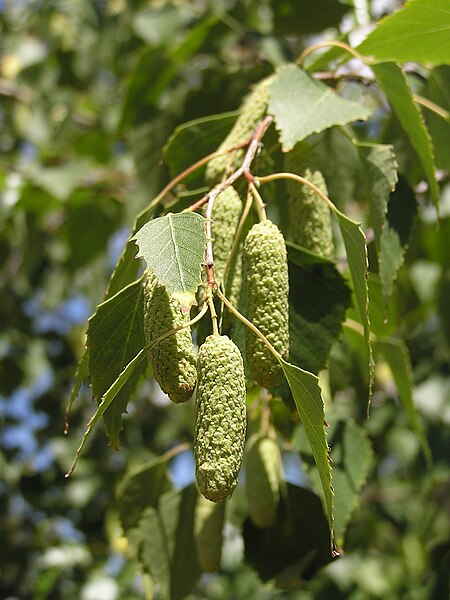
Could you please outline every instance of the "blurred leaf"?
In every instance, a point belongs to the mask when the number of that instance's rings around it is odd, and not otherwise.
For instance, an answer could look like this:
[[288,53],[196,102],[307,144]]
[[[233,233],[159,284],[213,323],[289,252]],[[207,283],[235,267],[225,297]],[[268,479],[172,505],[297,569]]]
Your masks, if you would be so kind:
[[23,175],[36,185],[41,187],[50,194],[61,200],[67,200],[73,191],[78,187],[83,185],[84,180],[91,175],[94,169],[94,165],[88,160],[82,159],[54,167],[46,167],[36,164],[28,164],[23,170]]
[[[373,458],[373,453],[371,444],[366,431],[353,421],[347,421],[344,427],[343,438],[339,447],[332,453],[333,465],[333,481],[335,509],[335,528],[337,544],[342,547],[346,528],[354,508],[358,505],[360,492],[366,481]],[[332,444],[336,448],[336,437]]]
[[149,116],[155,113],[157,103],[162,94],[166,92],[175,77],[182,67],[199,49],[207,39],[211,29],[217,23],[217,17],[211,16],[190,29],[183,40],[170,51],[155,47],[147,48],[143,51],[131,76],[128,84],[122,113],[121,128],[125,129],[128,125],[137,125],[143,121],[147,121]]
[[404,178],[400,175],[397,187],[390,196],[386,221],[381,234],[381,243],[379,259],[379,269],[385,304],[388,303],[398,271],[404,261],[410,237],[417,212],[417,202],[414,192]]
[[193,484],[181,490],[167,493],[159,499],[159,510],[164,527],[171,560],[170,600],[181,600],[189,594],[198,580],[201,573],[195,548],[195,540],[194,527],[195,511],[198,494],[197,487]]
[[294,3],[289,0],[278,0],[272,4],[274,15],[274,26],[276,31],[293,34],[308,33],[318,32],[330,27],[337,27],[345,13],[349,11],[349,7],[340,3],[336,0],[315,0],[313,11],[309,0],[298,0]]
[[297,585],[304,580],[312,578],[317,570],[331,561],[331,548],[328,526],[319,497],[308,490],[286,483],[284,492],[281,497],[274,523],[270,528],[257,528],[248,517],[244,523],[243,532],[245,547],[245,559],[257,572],[263,581],[276,578],[278,585]]
[[297,66],[290,64],[278,69],[271,86],[271,97],[269,105],[269,112],[273,114],[283,147],[283,151],[287,152],[297,143],[313,133],[317,133],[334,125],[342,125],[359,119],[366,120],[371,112],[358,104],[340,97],[333,90],[322,83],[314,79],[306,72]]
[[403,341],[395,338],[385,338],[376,341],[375,347],[376,351],[380,353],[389,365],[395,382],[400,400],[410,420],[413,430],[417,435],[420,441],[424,455],[430,466],[432,459],[431,451],[417,410],[414,403],[413,396],[413,391],[414,385],[412,367],[408,349]]
[[331,261],[322,260],[309,252],[287,242],[289,262],[290,300],[290,313],[289,317],[291,346],[290,351],[290,358],[296,364],[300,364],[306,370],[317,374],[325,365],[333,343],[338,339],[346,310],[350,304],[351,294],[346,281]]
[[201,282],[201,269],[205,259],[206,239],[205,218],[196,213],[169,213],[168,215],[150,221],[139,230],[134,237],[139,247],[138,257],[144,258],[148,268],[152,270],[161,284],[165,286],[169,294],[178,300],[184,306],[188,308],[195,303],[195,293]]
[[167,546],[166,532],[165,532],[160,513],[153,506],[147,506],[143,511],[139,523],[139,531],[141,539],[141,546],[140,559],[144,567],[151,575],[154,580],[161,586],[160,597],[164,600],[169,599],[170,583],[171,579],[169,550]]
[[170,457],[166,454],[140,467],[138,470],[128,473],[120,483],[118,488],[117,495],[119,502],[120,517],[123,528],[127,530],[138,526],[139,522],[144,511],[149,507],[156,507],[159,499],[162,494],[171,488],[170,482],[167,475],[167,464]]
[[175,32],[178,30],[182,20],[182,14],[179,7],[169,4],[159,6],[149,7],[139,11],[134,16],[132,22],[132,27],[136,34],[140,36],[148,45],[155,46],[169,42],[173,37]]
[[336,209],[333,210],[337,216],[345,247],[357,306],[363,327],[367,353],[367,357],[369,369],[369,407],[372,388],[374,366],[370,338],[370,326],[368,309],[369,303],[367,280],[368,269],[366,239],[365,235],[359,226],[345,215]]
[[414,101],[412,92],[402,71],[395,63],[387,62],[372,66],[377,81],[391,105],[392,109],[420,159],[424,171],[429,185],[429,193],[436,207],[439,207],[439,190],[436,178],[432,143],[421,113]]
[[[104,394],[129,362],[145,345],[143,318],[143,294],[141,280],[138,280],[98,306],[96,312],[89,320],[87,335],[87,345],[89,357],[89,373],[94,396],[98,401]],[[122,427],[122,414],[125,410],[130,397],[134,392],[141,374],[145,371],[145,363],[141,363],[130,377],[116,396],[104,415],[106,430],[111,445],[117,448],[119,444],[119,434]]]
[[397,165],[393,146],[389,145],[365,143],[360,143],[357,147],[363,169],[366,191],[370,206],[371,219],[375,234],[375,239],[378,249],[381,242],[381,233],[385,222],[389,197],[390,193],[394,190],[398,178],[397,173]]
[[410,0],[402,9],[380,21],[377,26],[356,49],[362,54],[373,57],[379,61],[391,60],[398,62],[404,62],[411,61],[432,64],[448,64],[450,60],[450,6],[446,3],[439,0]]
[[333,501],[331,481],[331,471],[328,454],[328,447],[326,439],[324,404],[318,378],[314,375],[281,359],[280,361],[290,388],[313,454],[323,488],[328,521],[331,533],[333,536]]

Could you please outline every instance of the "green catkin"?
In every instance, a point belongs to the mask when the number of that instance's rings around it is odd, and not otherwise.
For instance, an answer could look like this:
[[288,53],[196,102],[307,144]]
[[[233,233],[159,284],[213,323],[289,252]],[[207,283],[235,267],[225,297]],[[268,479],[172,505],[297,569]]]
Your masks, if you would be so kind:
[[213,205],[211,230],[212,234],[213,242],[214,272],[217,283],[223,287],[225,294],[232,304],[236,306],[238,302],[242,279],[241,264],[241,253],[239,248],[233,257],[226,274],[226,281],[224,281],[225,272],[232,248],[236,232],[243,209],[243,204],[239,195],[235,189],[230,186],[217,196]]
[[[192,341],[190,328],[186,327],[164,339],[149,351],[149,357],[155,378],[161,388],[173,402],[180,403],[189,400],[195,388],[197,374],[195,352]],[[158,285],[155,275],[147,270],[144,277],[144,328],[146,341],[148,345],[164,333],[189,322],[189,314],[183,313],[178,303],[170,298],[164,286]]]
[[[286,184],[290,230],[289,236],[292,242],[323,256],[331,258],[334,254],[334,249],[330,210],[323,200],[310,188],[292,180],[287,180]],[[319,158],[312,148],[306,143],[298,143],[285,157],[285,170],[299,175],[307,179],[328,197],[328,192],[325,180],[320,170]]]
[[281,454],[276,440],[265,436],[255,435],[248,441],[248,451],[246,461],[246,492],[249,510],[249,516],[255,525],[262,528],[271,526],[275,520],[280,494],[281,466]]
[[[264,116],[267,108],[272,77],[268,77],[257,84],[253,90],[244,100],[241,106],[240,114],[237,119],[228,135],[219,147],[217,151],[223,151],[232,148],[238,144],[248,139],[254,131],[257,124]],[[206,170],[206,179],[211,185],[215,185],[223,179],[226,171],[231,161],[231,172],[239,167],[244,155],[244,149],[239,149],[235,151],[233,158],[231,152],[215,158],[208,163]]]
[[195,511],[194,530],[198,562],[202,570],[206,572],[213,572],[218,570],[220,566],[223,540],[223,530],[226,502],[212,502],[199,494]]
[[201,493],[209,500],[216,502],[229,498],[236,487],[244,450],[246,426],[246,396],[245,377],[242,356],[237,346],[226,336],[213,335],[208,337],[199,349],[197,368],[198,372],[197,397],[197,416],[194,447],[197,482]]
[[[283,357],[287,356],[289,349],[289,312],[288,297],[289,289],[287,255],[284,238],[278,227],[269,220],[253,225],[246,237],[243,249],[243,292],[246,305],[246,316],[256,326]],[[269,388],[279,385],[282,380],[282,369],[277,360],[259,337],[247,327],[245,331],[246,352],[247,358],[253,377],[261,386]]]
[[215,199],[212,211],[212,218],[211,229],[213,244],[214,270],[216,282],[222,284],[225,270],[228,261],[243,208],[242,200],[236,190],[231,185],[222,192]]

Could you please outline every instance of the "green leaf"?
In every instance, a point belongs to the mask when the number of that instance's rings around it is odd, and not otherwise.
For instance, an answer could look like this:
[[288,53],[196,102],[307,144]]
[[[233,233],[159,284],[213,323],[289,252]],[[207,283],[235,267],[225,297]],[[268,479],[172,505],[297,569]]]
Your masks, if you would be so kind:
[[353,221],[334,207],[333,210],[337,216],[345,247],[356,301],[364,331],[364,337],[366,346],[369,369],[369,407],[372,387],[374,367],[370,337],[370,326],[368,308],[369,301],[367,281],[368,266],[366,240],[364,233],[356,222]]
[[335,449],[332,454],[333,464],[333,486],[335,494],[335,533],[338,546],[342,547],[346,528],[353,511],[358,504],[360,492],[367,479],[368,473],[373,460],[373,453],[371,444],[366,431],[353,421],[347,421],[345,425],[342,437],[341,443],[337,444],[337,438],[333,438],[333,445]]
[[150,506],[155,507],[157,506],[160,495],[170,489],[170,482],[167,475],[167,466],[170,455],[167,454],[150,462],[127,474],[119,484],[117,494],[119,505],[122,526],[126,530],[133,528],[137,526],[145,509]]
[[194,529],[195,511],[198,494],[197,487],[193,484],[179,491],[168,492],[159,499],[159,510],[164,527],[170,556],[170,600],[182,600],[190,593],[200,577],[201,572],[195,548],[195,536]]
[[263,581],[275,578],[277,585],[284,587],[299,584],[306,579],[311,579],[317,570],[331,561],[330,536],[327,522],[320,498],[309,490],[287,483],[283,488],[274,523],[270,528],[257,528],[248,517],[244,523],[243,532],[245,547],[245,559],[256,571]]
[[[184,170],[194,163],[210,153],[215,151],[230,130],[238,114],[237,112],[230,112],[217,115],[213,115],[203,118],[196,119],[183,124],[177,127],[169,138],[163,150],[164,156],[172,176],[176,175]],[[186,178],[185,182],[190,180]]]
[[30,163],[25,166],[23,170],[24,176],[38,186],[44,189],[51,195],[56,197],[61,200],[67,200],[73,191],[77,188],[87,184],[84,183],[94,172],[95,166],[92,162],[86,159],[79,159],[56,167],[44,167],[34,163]]
[[395,63],[381,63],[372,67],[378,83],[383,90],[401,126],[407,135],[420,160],[429,184],[431,198],[438,209],[439,203],[439,190],[435,174],[435,167],[431,140],[420,110],[414,102],[412,92],[402,71]]
[[[97,400],[101,398],[129,362],[145,345],[145,341],[143,329],[143,294],[141,280],[138,280],[98,306],[96,312],[89,320],[87,335],[87,346],[89,358],[89,374],[94,396]],[[125,410],[130,397],[135,390],[139,379],[145,368],[144,361],[133,373],[116,396],[104,415],[106,430],[113,448],[119,446],[119,433],[122,427],[122,414]]]
[[339,97],[333,90],[322,83],[313,79],[307,72],[292,64],[281,67],[275,76],[271,86],[271,97],[269,105],[269,111],[274,117],[284,151],[289,151],[297,142],[302,140],[312,133],[317,133],[334,125],[342,125],[357,120],[366,120],[371,112],[357,103]]
[[289,320],[290,326],[290,358],[294,363],[302,365],[305,370],[317,373],[325,366],[329,353],[334,342],[338,339],[346,311],[350,303],[351,295],[350,290],[345,279],[339,272],[333,263],[317,256],[288,242],[289,272],[290,288],[289,292],[290,308]]
[[127,136],[127,140],[136,168],[138,179],[147,197],[151,194],[156,194],[161,177],[161,170],[160,163],[162,154],[161,149],[165,142],[170,131],[171,125],[170,120],[158,117],[140,123],[130,130]]
[[400,400],[411,422],[412,427],[419,439],[426,459],[430,466],[432,459],[431,451],[425,433],[423,426],[413,400],[413,392],[414,384],[412,367],[408,349],[402,340],[391,337],[377,340],[375,345],[376,351],[380,353],[389,365],[395,382]]
[[[140,267],[139,261],[136,260],[137,250],[138,250],[133,237],[130,237],[127,241],[120,257],[112,273],[107,291],[105,295],[105,299],[109,298],[134,281],[138,274]],[[134,224],[133,235],[146,223],[153,217],[154,209],[151,202],[148,207],[141,211],[138,215]]]
[[113,383],[103,396],[94,415],[89,421],[87,428],[82,438],[69,471],[66,475],[67,478],[72,474],[76,466],[78,459],[82,452],[95,427],[98,423],[100,419],[116,397],[128,380],[147,357],[147,352],[148,348],[143,348],[128,364],[118,377]]
[[397,165],[393,146],[380,144],[360,143],[357,147],[359,154],[364,175],[365,186],[370,208],[372,225],[374,229],[376,245],[379,249],[381,238],[381,234],[385,221],[390,193],[394,190],[397,180]]
[[327,185],[329,196],[338,206],[345,206],[349,198],[361,199],[363,188],[361,180],[361,166],[358,152],[353,141],[354,136],[351,128],[347,125],[351,139],[338,127],[332,127],[316,135],[311,136],[308,140],[320,157],[322,169]]
[[410,0],[402,9],[380,21],[378,25],[356,49],[362,54],[368,56],[378,61],[388,61],[404,62],[411,61],[437,65],[450,63],[450,4],[441,0]]
[[315,375],[285,361],[280,358],[280,362],[292,392],[294,400],[310,445],[323,488],[329,526],[333,537],[333,496],[331,482],[331,471],[328,454],[328,448],[326,438],[324,404],[318,379]]
[[[450,170],[450,153],[448,147],[448,141],[450,138],[450,119],[444,119],[433,111],[423,108],[425,119],[431,135],[436,156],[436,163],[439,168]],[[450,112],[450,66],[442,66],[433,70],[430,74],[426,85],[421,94],[444,109]]]
[[165,286],[168,292],[179,301],[181,305],[188,308],[195,303],[195,293],[201,282],[201,270],[205,260],[206,239],[205,218],[196,213],[169,213],[168,215],[150,221],[139,230],[134,237],[139,247],[138,257],[144,258],[148,267],[153,271],[161,284]]
[[148,505],[143,512],[139,524],[139,531],[141,544],[140,555],[140,559],[145,568],[150,574],[153,580],[161,586],[160,593],[161,600],[168,600],[170,587],[170,558],[167,544],[167,540],[160,514],[154,507]]
[[386,221],[382,231],[381,238],[379,261],[379,273],[382,284],[384,300],[386,306],[392,293],[393,285],[399,269],[403,263],[417,212],[417,202],[414,192],[401,175],[397,187],[390,196]]
[[350,7],[342,4],[335,0],[315,0],[313,8],[308,0],[298,0],[294,3],[290,0],[276,0],[272,5],[275,32],[289,33],[297,35],[308,33],[320,32],[327,28],[334,27],[338,27],[344,14],[350,10]]

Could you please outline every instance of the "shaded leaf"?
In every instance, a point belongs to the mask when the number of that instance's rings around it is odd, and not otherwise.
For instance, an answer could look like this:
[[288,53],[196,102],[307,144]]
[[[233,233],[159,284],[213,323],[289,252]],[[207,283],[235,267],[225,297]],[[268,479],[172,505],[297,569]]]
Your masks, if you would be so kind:
[[381,234],[385,220],[390,193],[394,190],[397,180],[397,165],[393,146],[380,144],[361,143],[357,146],[363,170],[365,186],[370,208],[372,225],[375,233],[375,241],[379,249],[381,238]]
[[342,125],[360,119],[365,120],[370,116],[370,111],[358,104],[340,97],[333,90],[322,83],[314,79],[305,71],[292,64],[281,67],[275,76],[271,86],[271,97],[268,111],[274,115],[284,152],[290,150],[297,142],[302,140],[312,133],[317,133],[334,125]]
[[436,179],[432,143],[421,113],[413,99],[412,91],[400,67],[395,64],[386,62],[372,67],[378,83],[383,90],[401,126],[407,135],[420,160],[429,184],[430,195],[437,208],[439,204],[439,189]]
[[192,590],[199,578],[201,573],[195,548],[195,536],[194,529],[195,511],[198,494],[197,487],[193,484],[179,491],[168,492],[159,499],[159,511],[165,532],[170,556],[170,600],[183,600]]
[[176,175],[209,153],[214,152],[227,135],[236,119],[238,112],[230,112],[217,115],[213,115],[206,117],[193,120],[178,126],[170,136],[163,150],[164,156],[172,176]]
[[385,304],[387,304],[391,295],[393,286],[399,269],[403,263],[408,246],[410,236],[417,212],[417,202],[414,192],[404,178],[400,176],[398,184],[394,192],[390,196],[386,221],[381,234],[381,244],[379,258],[379,270]]
[[284,33],[293,33],[297,35],[304,33],[310,33],[319,32],[326,28],[338,26],[343,16],[350,8],[342,4],[335,0],[315,0],[313,11],[309,0],[298,0],[294,3],[289,0],[276,0],[272,5],[275,30]]
[[413,392],[414,384],[412,367],[408,349],[402,340],[391,337],[377,340],[375,345],[376,351],[380,353],[389,365],[395,382],[400,400],[410,420],[413,429],[419,438],[423,452],[428,463],[431,464],[432,459],[431,452],[419,415],[414,403],[413,396]]
[[292,585],[311,578],[318,569],[331,561],[331,551],[329,529],[320,498],[310,491],[287,482],[279,502],[274,524],[268,528],[257,528],[248,517],[244,523],[243,532],[245,547],[245,559],[257,572],[263,581],[277,577],[277,585]]
[[[94,397],[99,400],[121,373],[123,369],[145,345],[143,325],[143,294],[141,282],[138,280],[98,306],[96,312],[89,320],[87,335],[87,344],[89,359],[89,373]],[[130,397],[135,390],[139,379],[146,367],[143,361],[129,378],[118,393],[104,415],[106,430],[113,448],[119,446],[119,433],[122,427],[121,415],[125,410]]]
[[160,496],[164,492],[171,488],[167,473],[167,467],[169,455],[165,455],[156,459],[127,474],[119,484],[117,495],[119,502],[120,515],[123,528],[127,530],[137,526],[145,509],[150,506],[156,507]]
[[143,348],[128,364],[120,374],[103,396],[93,416],[89,421],[88,425],[76,453],[70,469],[66,476],[67,477],[72,474],[76,466],[78,459],[82,452],[95,427],[108,408],[126,383],[136,370],[147,357],[147,348]]
[[[321,159],[322,172],[326,180],[329,196],[336,204],[344,206],[349,198],[361,198],[363,187],[361,180],[361,166],[357,149],[352,141],[337,127],[332,127],[316,135],[311,136],[308,141],[319,155]],[[348,125],[350,137],[355,137]]]
[[205,261],[206,238],[205,223],[205,218],[196,213],[171,213],[167,215],[150,221],[139,230],[134,237],[139,247],[138,257],[144,258],[148,267],[153,271],[161,284],[165,286],[169,293],[179,301],[181,305],[188,308],[195,303],[195,293],[201,282],[201,268]]
[[336,209],[334,207],[334,211],[337,216],[345,247],[356,301],[364,331],[364,337],[366,345],[367,355],[369,370],[369,404],[371,395],[374,368],[370,336],[370,326],[368,308],[369,301],[367,279],[368,268],[366,240],[365,236],[358,224]]
[[373,458],[373,453],[371,444],[366,431],[352,420],[345,423],[341,444],[336,446],[336,437],[333,441],[335,450],[332,454],[333,462],[333,486],[335,494],[335,531],[337,544],[340,548],[343,544],[345,531],[349,520],[354,509],[358,504],[360,492],[367,479],[368,474]]
[[318,379],[315,375],[301,369],[281,359],[280,362],[292,392],[296,407],[299,414],[311,448],[323,488],[328,521],[331,532],[333,531],[333,498],[331,482],[331,470],[328,458],[328,448],[326,440],[324,404]]
[[147,506],[143,512],[139,524],[139,531],[141,543],[140,559],[144,567],[151,575],[154,580],[161,586],[160,593],[160,597],[165,600],[169,598],[170,582],[170,558],[167,546],[167,540],[163,524],[159,513],[153,506]]
[[438,65],[450,63],[450,5],[442,0],[409,0],[401,10],[381,20],[378,25],[357,48],[359,52],[380,61],[392,60],[398,62],[412,61]]
[[302,365],[304,369],[317,374],[325,365],[333,343],[338,339],[345,314],[351,299],[351,292],[344,277],[339,273],[334,263],[321,258],[288,242],[289,274],[290,287],[289,294],[289,301],[290,312],[289,316],[290,330],[290,358],[294,363]]

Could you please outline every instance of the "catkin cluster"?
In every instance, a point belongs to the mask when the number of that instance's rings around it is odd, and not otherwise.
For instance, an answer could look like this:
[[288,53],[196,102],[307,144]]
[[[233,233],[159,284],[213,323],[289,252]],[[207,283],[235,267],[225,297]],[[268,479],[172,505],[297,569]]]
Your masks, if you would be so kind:
[[242,357],[238,348],[227,336],[212,335],[200,346],[197,365],[198,373],[197,396],[197,417],[194,447],[197,483],[202,494],[211,501],[218,502],[230,497],[236,486],[243,456],[246,427],[246,394],[245,377]]
[[[286,180],[290,229],[290,238],[292,242],[316,253],[331,258],[334,253],[334,248],[332,232],[330,210],[323,200],[310,188],[292,180]],[[325,180],[320,170],[319,158],[312,148],[306,143],[298,143],[285,157],[285,170],[300,175],[308,180],[328,197],[328,192]]]
[[[268,77],[257,84],[252,92],[245,98],[241,108],[240,113],[233,127],[228,135],[219,147],[217,151],[223,151],[231,149],[235,146],[249,138],[253,132],[257,124],[264,116],[266,111],[269,98],[270,84],[273,77]],[[206,177],[208,182],[213,185],[221,181],[226,173],[228,166],[232,171],[239,167],[244,153],[243,149],[237,149],[232,156],[231,152],[215,158],[208,163],[206,171]]]
[[[264,335],[279,353],[283,357],[287,356],[289,349],[289,314],[288,295],[289,291],[287,254],[284,238],[278,227],[269,220],[254,225],[246,236],[243,249],[243,290],[246,306],[246,316]],[[245,331],[246,354],[253,377],[260,385],[268,388],[280,385],[282,378],[282,368],[268,348],[260,338],[247,327]]]
[[[149,350],[149,357],[155,378],[161,388],[173,402],[180,403],[189,400],[195,388],[197,376],[195,352],[189,327],[186,327],[162,340]],[[186,324],[189,320],[189,315],[182,312],[180,306],[174,299],[170,298],[164,286],[158,285],[156,277],[151,271],[147,270],[144,275],[144,330],[147,346],[153,342],[163,334],[171,330]]]

